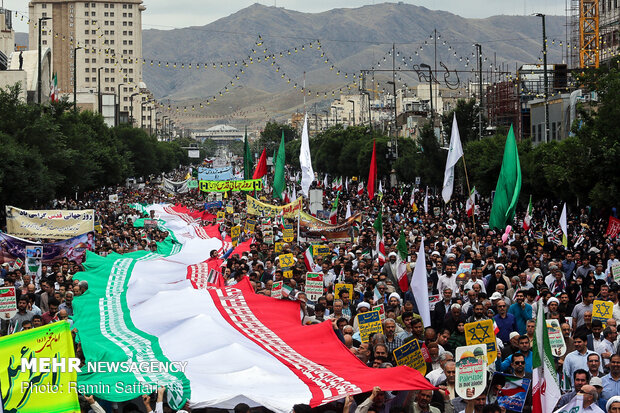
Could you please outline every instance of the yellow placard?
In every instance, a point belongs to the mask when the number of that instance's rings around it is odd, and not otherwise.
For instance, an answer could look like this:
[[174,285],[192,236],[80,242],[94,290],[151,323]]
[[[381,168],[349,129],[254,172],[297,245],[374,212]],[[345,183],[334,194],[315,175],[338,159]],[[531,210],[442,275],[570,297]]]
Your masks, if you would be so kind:
[[336,283],[334,289],[334,293],[338,299],[339,298],[340,298],[339,294],[342,289],[347,289],[349,293],[349,298],[352,302],[354,299],[353,290],[353,284]]
[[331,254],[331,252],[328,246],[322,245],[313,245],[312,248],[312,252],[313,256],[322,256],[324,257]]
[[254,180],[242,180],[220,181],[200,181],[199,184],[200,190],[204,192],[216,192],[239,191],[255,191],[262,190],[262,179],[256,179]]
[[286,268],[290,268],[294,267],[295,263],[294,257],[292,253],[289,253],[285,254],[278,255],[280,267],[283,269]]
[[71,238],[94,230],[94,221],[95,215],[94,210],[90,209],[86,210],[24,210],[10,206],[6,206],[6,213],[7,233],[19,237],[64,239]]
[[379,311],[375,310],[367,312],[363,313],[360,313],[356,315],[360,336],[360,340],[363,342],[369,342],[370,336],[374,333],[383,334],[382,324]]
[[255,219],[251,219],[247,218],[245,224],[245,232],[247,233],[251,233],[255,232],[256,221]]
[[397,348],[393,351],[393,355],[396,362],[399,366],[405,365],[417,370],[423,375],[426,375],[427,366],[422,353],[420,344],[417,339],[413,339],[413,340]]
[[493,319],[488,319],[482,321],[474,322],[465,324],[465,336],[467,345],[486,344],[487,348],[487,352],[488,366],[495,361],[497,357],[497,350],[496,339],[494,331]]
[[218,211],[217,214],[216,222],[220,223],[224,221],[225,219],[225,212],[223,211]]
[[602,321],[605,326],[607,320],[613,317],[613,302],[610,301],[594,300],[593,304],[592,317],[593,320],[598,320]]
[[276,242],[274,248],[275,253],[280,254],[283,250],[284,243],[282,242]]
[[235,248],[238,244],[238,242],[241,231],[241,227],[239,226],[233,226],[231,229],[231,236],[232,244]]
[[282,234],[283,232],[283,240],[286,242],[293,242],[295,234],[294,229],[292,224],[284,224]]
[[235,213],[234,212],[234,207],[232,206],[227,206],[226,209],[226,213],[231,214]]
[[[0,339],[0,386],[2,393],[4,411],[8,411],[24,413],[37,413],[51,411],[62,413],[75,413],[80,412],[78,398],[77,371],[70,369],[70,361],[75,358],[73,343],[69,324],[65,321],[55,323],[9,335]],[[65,365],[64,373],[58,365],[55,372],[42,372],[38,370],[44,363],[43,359],[47,359],[47,368],[51,367],[51,359]],[[32,360],[32,364],[24,366],[21,359]],[[49,405],[53,398],[53,408]]]

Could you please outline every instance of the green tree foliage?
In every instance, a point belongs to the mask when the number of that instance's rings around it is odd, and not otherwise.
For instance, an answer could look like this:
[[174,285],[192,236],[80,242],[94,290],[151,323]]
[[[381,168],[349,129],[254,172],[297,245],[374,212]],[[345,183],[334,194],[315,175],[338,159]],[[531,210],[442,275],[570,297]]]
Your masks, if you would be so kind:
[[274,150],[278,149],[282,136],[282,130],[284,133],[285,143],[298,139],[300,136],[297,130],[289,125],[275,122],[267,122],[267,123],[264,129],[261,133],[260,138],[254,142],[252,152],[260,154],[264,148],[266,148],[268,156],[273,156]]
[[52,199],[71,196],[75,193],[123,183],[126,178],[133,176],[146,176],[170,170],[188,162],[187,153],[179,142],[158,142],[156,138],[139,129],[132,128],[126,125],[111,129],[105,124],[102,116],[86,111],[76,113],[66,101],[54,102],[50,106],[26,105],[19,100],[19,87],[0,88],[0,141],[3,156],[0,165],[0,204],[11,204],[25,208],[39,206]]
[[[441,116],[441,120],[445,135],[449,138],[451,135],[453,119],[454,114],[456,113],[457,120],[459,127],[459,132],[462,144],[464,145],[469,142],[479,139],[479,108],[474,98],[466,100],[464,99],[459,99],[455,108]],[[483,115],[482,120],[482,130],[484,131],[487,126],[487,120]]]

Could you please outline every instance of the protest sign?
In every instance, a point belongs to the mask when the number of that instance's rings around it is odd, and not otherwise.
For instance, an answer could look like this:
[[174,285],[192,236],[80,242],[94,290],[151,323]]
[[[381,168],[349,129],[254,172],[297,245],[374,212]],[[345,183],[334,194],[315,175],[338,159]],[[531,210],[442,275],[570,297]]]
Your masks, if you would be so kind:
[[271,297],[273,298],[280,299],[282,298],[282,294],[283,282],[281,281],[277,281],[273,283],[271,291]]
[[[490,390],[487,396],[487,402],[491,404],[495,403],[509,411],[519,413],[523,411],[528,391],[532,380],[528,378],[520,378],[499,372],[495,372],[491,381]],[[499,385],[503,387],[498,389]]]
[[331,252],[328,246],[322,245],[313,245],[312,248],[312,253],[313,257],[320,256],[324,257],[331,254]]
[[118,194],[111,194],[113,195],[109,195],[109,202],[115,203],[118,202],[119,199]]
[[205,192],[218,192],[218,193],[230,191],[257,191],[262,190],[262,179],[255,179],[253,180],[239,180],[217,181],[200,180],[199,185],[200,191]]
[[616,265],[612,265],[611,269],[610,269],[613,280],[617,283],[620,283],[620,264],[614,264]]
[[592,319],[595,320],[599,320],[603,323],[604,329],[608,319],[613,317],[613,302],[610,301],[594,300],[593,304]]
[[381,321],[379,311],[375,310],[376,311],[369,311],[364,313],[360,313],[356,315],[359,328],[360,338],[361,342],[365,343],[369,341],[370,337],[373,333],[383,334],[382,322]]
[[226,213],[228,214],[232,214],[230,215],[234,214],[234,207],[232,205],[228,205],[226,208]]
[[353,291],[353,284],[337,283],[334,287],[334,291],[335,293],[337,298],[341,298],[340,294],[343,289],[347,290],[349,293],[349,298],[352,302],[354,298]]
[[302,201],[303,197],[300,197],[296,200],[283,206],[276,206],[262,202],[248,195],[246,197],[246,210],[249,215],[266,216],[275,217],[280,215],[284,218],[293,218],[297,216],[302,209],[303,205]]
[[[204,206],[205,210],[214,209],[218,209],[222,207],[223,206],[222,201],[211,201],[213,202],[208,202],[204,204]],[[213,194],[207,194],[210,196]]]
[[556,357],[560,357],[565,354],[567,349],[559,321],[556,319],[547,319],[546,323],[552,354]]
[[257,220],[248,218],[245,223],[245,232],[248,233],[254,233],[255,231],[256,221]]
[[438,294],[434,295],[429,295],[429,305],[430,311],[434,311],[435,306],[440,300],[441,302],[441,296]]
[[2,391],[3,406],[5,412],[35,413],[48,412],[62,413],[79,412],[77,373],[75,369],[67,368],[62,370],[59,365],[53,372],[37,372],[30,369],[19,368],[21,359],[33,360],[37,366],[42,366],[45,360],[63,362],[75,357],[74,347],[69,324],[64,321],[49,324],[41,327],[23,331],[0,338],[0,387]]
[[0,317],[7,319],[11,318],[17,313],[17,309],[15,287],[0,287]]
[[295,261],[294,257],[292,253],[288,253],[286,254],[282,254],[278,256],[279,265],[283,272],[283,276],[286,278],[292,278],[293,272],[292,270],[295,265]]
[[495,361],[497,357],[497,349],[493,321],[491,318],[483,321],[474,322],[465,324],[465,336],[467,345],[486,344],[487,348],[487,363],[489,365]]
[[188,184],[189,180],[185,180],[177,182],[170,180],[164,177],[162,181],[162,186],[164,190],[170,194],[170,196],[178,194],[183,194],[189,192]]
[[18,237],[39,238],[67,239],[83,233],[94,232],[94,210],[90,209],[86,210],[24,210],[10,206],[6,206],[6,211],[7,233]]
[[323,273],[312,273],[308,272],[306,275],[305,292],[307,297],[309,301],[316,302],[323,294]]
[[41,275],[42,260],[43,254],[43,246],[26,246],[26,274],[37,276]]
[[274,243],[274,238],[273,231],[272,229],[262,230],[263,236],[263,242],[270,245]]
[[196,180],[189,180],[188,179],[187,184],[188,189],[197,189],[198,187],[198,181]]
[[[479,396],[484,390],[487,384],[486,369],[487,360],[486,351],[486,345],[482,344],[479,345],[456,347],[455,361],[456,359],[456,375],[455,390],[457,394],[466,400],[470,400]],[[471,393],[468,395],[468,389]]]
[[361,221],[361,214],[356,214],[350,217],[346,222],[337,225],[333,225],[327,222],[321,220],[301,211],[299,215],[300,238],[308,242],[318,242],[325,239],[331,242],[346,242],[351,240],[351,236],[356,236],[359,232],[358,228]]
[[276,242],[274,248],[274,252],[278,254],[282,252],[283,251],[283,247],[285,243],[281,242]]
[[158,221],[155,219],[144,219],[143,221],[145,230],[146,229],[157,229],[158,227]]
[[417,370],[423,375],[425,375],[427,369],[426,362],[422,353],[420,345],[417,339],[413,339],[413,340],[397,348],[392,352],[397,365],[401,366],[405,365]]
[[217,214],[216,222],[219,223],[223,223],[225,219],[225,211],[218,211]]
[[94,232],[90,232],[72,238],[50,243],[41,244],[14,237],[4,233],[0,233],[0,258],[9,263],[22,263],[19,265],[20,269],[27,260],[26,253],[26,247],[37,246],[42,247],[42,264],[49,266],[56,262],[61,261],[63,257],[67,257],[68,261],[75,260],[79,265],[85,260],[85,254],[87,250],[94,251]]
[[233,226],[231,229],[231,240],[233,247],[236,247],[238,244],[239,238],[241,231],[241,227],[239,226]]
[[285,242],[289,242],[289,243],[294,241],[295,231],[294,233],[294,228],[292,224],[285,224],[284,223],[282,232],[283,234],[283,239]]
[[380,314],[381,321],[384,321],[385,319],[385,309],[383,304],[378,305],[374,306],[372,308],[373,311],[378,310]]
[[468,281],[471,276],[471,272],[473,268],[473,263],[464,263],[464,262],[459,265],[456,275],[455,273],[457,283],[462,284],[460,283],[464,284]]
[[228,167],[216,168],[198,167],[198,180],[203,181],[220,181],[229,180],[233,179],[233,170],[232,166],[226,166]]
[[233,222],[235,225],[239,225],[241,221],[241,219],[239,213],[235,213],[233,216]]

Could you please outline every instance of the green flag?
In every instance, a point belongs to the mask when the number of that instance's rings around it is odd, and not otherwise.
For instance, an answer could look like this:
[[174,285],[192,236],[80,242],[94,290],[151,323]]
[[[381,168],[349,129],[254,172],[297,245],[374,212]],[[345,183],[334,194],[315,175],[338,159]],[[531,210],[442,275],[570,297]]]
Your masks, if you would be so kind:
[[401,228],[399,239],[397,244],[397,248],[399,256],[401,260],[406,261],[407,259],[408,254],[408,250],[406,238],[403,229]]
[[489,227],[503,230],[507,224],[512,223],[514,217],[516,205],[519,197],[522,180],[517,145],[512,126],[511,127],[506,142],[501,169],[497,184],[489,222]]
[[284,189],[285,185],[285,149],[284,132],[283,130],[280,145],[278,149],[275,161],[275,170],[273,188],[273,197],[278,199],[282,199],[282,193]]
[[252,178],[253,172],[253,165],[251,153],[248,141],[247,130],[247,126],[245,130],[244,149],[244,179],[247,180]]

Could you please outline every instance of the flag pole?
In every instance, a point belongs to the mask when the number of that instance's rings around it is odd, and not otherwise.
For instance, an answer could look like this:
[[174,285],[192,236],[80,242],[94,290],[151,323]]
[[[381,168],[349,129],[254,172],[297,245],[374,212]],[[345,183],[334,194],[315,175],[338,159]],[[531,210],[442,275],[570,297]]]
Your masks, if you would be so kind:
[[[466,179],[466,182],[468,190],[468,194],[472,195],[471,194],[471,190],[467,172],[466,164],[464,154],[463,154],[462,158],[463,162],[465,175]],[[472,219],[474,227],[474,231],[476,230],[475,213],[475,195],[474,198],[474,202],[472,215]]]

